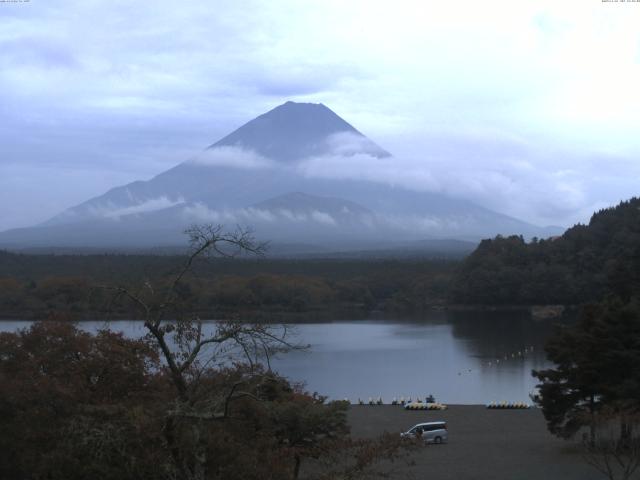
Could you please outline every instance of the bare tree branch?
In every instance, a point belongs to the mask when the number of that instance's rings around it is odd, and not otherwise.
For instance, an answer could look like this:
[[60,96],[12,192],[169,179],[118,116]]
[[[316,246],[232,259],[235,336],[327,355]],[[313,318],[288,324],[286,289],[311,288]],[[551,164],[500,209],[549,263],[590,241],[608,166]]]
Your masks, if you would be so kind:
[[[185,231],[189,238],[190,252],[185,262],[164,287],[154,286],[149,279],[145,279],[139,292],[123,286],[111,287],[100,287],[114,292],[113,300],[123,297],[131,301],[143,314],[145,327],[161,353],[177,393],[175,404],[167,413],[164,434],[176,466],[180,469],[182,478],[203,480],[207,457],[204,426],[200,422],[207,420],[223,420],[229,416],[231,402],[243,398],[248,398],[258,401],[260,397],[246,389],[239,390],[251,377],[244,378],[235,383],[227,393],[200,388],[203,372],[216,361],[221,365],[228,365],[240,351],[249,363],[251,373],[257,371],[260,357],[264,356],[270,372],[270,357],[277,353],[298,347],[287,339],[288,331],[286,326],[276,333],[272,326],[231,321],[215,322],[213,332],[204,331],[202,320],[196,316],[183,315],[180,311],[180,304],[183,294],[180,289],[187,276],[192,273],[197,259],[211,255],[230,258],[243,254],[263,256],[267,244],[256,242],[251,231],[239,227],[233,232],[224,232],[222,225],[194,225]],[[177,444],[177,433],[191,431],[192,451],[185,452]],[[216,347],[204,360],[204,349],[209,346]]]

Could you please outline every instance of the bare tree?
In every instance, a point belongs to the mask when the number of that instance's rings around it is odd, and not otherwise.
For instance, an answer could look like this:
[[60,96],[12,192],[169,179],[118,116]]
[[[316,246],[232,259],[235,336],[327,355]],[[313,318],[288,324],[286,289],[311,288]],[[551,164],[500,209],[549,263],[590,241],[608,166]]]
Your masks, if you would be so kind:
[[[266,246],[256,242],[250,231],[239,228],[231,233],[226,233],[220,225],[191,226],[185,233],[189,236],[190,252],[185,262],[168,284],[156,286],[148,280],[137,290],[124,286],[104,286],[115,293],[113,301],[124,297],[133,302],[141,316],[148,334],[160,351],[176,393],[176,398],[166,416],[164,430],[165,438],[176,466],[179,478],[201,480],[206,478],[207,453],[206,442],[207,422],[225,420],[229,415],[231,403],[240,398],[256,398],[256,385],[272,381],[269,359],[276,353],[301,347],[290,342],[286,326],[242,322],[236,319],[228,319],[204,324],[200,318],[183,312],[180,305],[183,285],[198,259],[212,255],[223,257],[233,257],[241,254],[262,255]],[[228,366],[240,356],[251,367],[229,385],[203,390],[203,384],[200,380],[204,372],[213,367]],[[258,366],[263,363],[267,364],[267,374]],[[243,388],[251,383],[252,389]]]
[[640,426],[640,414],[626,410],[615,410],[610,408],[598,413],[592,420],[592,435],[585,434],[583,441],[583,459],[590,465],[602,473],[610,480],[629,480],[640,467],[640,436],[637,431]]
[[[201,480],[219,477],[219,472],[207,470],[216,463],[208,446],[213,424],[233,420],[242,421],[242,409],[248,405],[241,402],[236,409],[239,418],[233,418],[233,403],[242,399],[262,402],[250,405],[265,407],[277,428],[272,431],[282,451],[292,455],[291,478],[298,478],[303,457],[310,461],[309,470],[310,478],[327,479],[388,478],[398,464],[393,461],[407,456],[407,445],[396,435],[373,440],[354,440],[349,438],[345,415],[346,409],[342,402],[325,403],[324,398],[293,391],[291,396],[298,401],[270,402],[284,381],[271,371],[270,359],[276,353],[307,347],[292,343],[286,326],[243,322],[235,318],[204,323],[199,317],[188,313],[182,302],[187,291],[186,281],[200,258],[209,256],[230,257],[244,254],[262,255],[266,245],[257,243],[248,230],[239,229],[227,234],[221,226],[193,226],[185,232],[189,237],[191,249],[186,260],[167,283],[146,281],[136,289],[125,286],[105,286],[114,293],[112,302],[124,298],[132,302],[143,320],[147,335],[158,348],[175,394],[164,416],[163,433],[175,471],[167,472],[170,479]],[[233,427],[230,422],[223,427]]]

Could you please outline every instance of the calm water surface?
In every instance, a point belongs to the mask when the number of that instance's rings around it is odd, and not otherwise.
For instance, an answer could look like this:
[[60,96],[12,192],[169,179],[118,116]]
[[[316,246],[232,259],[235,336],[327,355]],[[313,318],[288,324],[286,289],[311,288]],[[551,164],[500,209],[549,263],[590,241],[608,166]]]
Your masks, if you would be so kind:
[[[528,394],[534,389],[536,382],[530,370],[548,367],[542,347],[552,328],[552,323],[531,320],[528,314],[516,312],[433,312],[422,317],[406,319],[386,318],[352,321],[346,320],[327,323],[301,324],[293,327],[298,342],[312,345],[308,351],[297,351],[284,354],[272,361],[272,367],[293,381],[305,381],[308,391],[316,391],[331,398],[347,398],[354,402],[380,396],[388,403],[393,397],[424,397],[431,393],[441,402],[456,404],[474,404],[495,401],[529,401]],[[145,334],[141,321],[114,321],[109,323],[110,329],[122,331],[130,337]],[[0,321],[0,330],[9,331],[28,326],[29,322]],[[104,327],[106,322],[81,322],[82,329],[93,330]]]

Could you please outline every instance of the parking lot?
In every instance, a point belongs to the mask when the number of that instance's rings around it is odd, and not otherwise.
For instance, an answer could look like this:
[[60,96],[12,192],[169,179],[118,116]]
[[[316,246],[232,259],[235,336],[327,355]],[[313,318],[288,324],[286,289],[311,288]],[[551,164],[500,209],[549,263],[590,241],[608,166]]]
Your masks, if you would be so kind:
[[402,468],[397,474],[397,478],[407,478],[408,472],[413,472],[414,478],[472,480],[484,479],[507,480],[553,480],[602,480],[604,476],[586,464],[574,444],[556,438],[547,431],[543,415],[539,409],[519,410],[491,410],[481,406],[451,406],[445,411],[408,411],[399,406],[351,406],[349,413],[349,420],[354,437],[373,437],[385,432],[403,432],[416,423],[443,420],[448,424],[449,440],[447,444],[426,446],[411,456],[416,465]]

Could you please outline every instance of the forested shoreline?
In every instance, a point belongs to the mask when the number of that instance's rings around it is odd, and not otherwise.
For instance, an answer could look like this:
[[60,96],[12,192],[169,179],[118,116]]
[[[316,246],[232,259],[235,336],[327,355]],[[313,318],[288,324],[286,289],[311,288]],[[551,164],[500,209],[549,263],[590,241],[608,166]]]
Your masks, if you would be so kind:
[[[182,285],[183,307],[203,318],[241,317],[262,320],[311,321],[348,315],[355,318],[377,311],[396,313],[419,312],[434,308],[524,308],[536,305],[578,306],[611,294],[627,300],[640,289],[640,199],[634,198],[615,207],[595,212],[588,225],[575,225],[559,237],[527,241],[521,236],[498,237],[482,241],[472,254],[461,260],[417,258],[387,259],[324,259],[222,258],[200,259]],[[181,267],[184,256],[104,254],[100,255],[28,255],[0,251],[0,319],[43,319],[53,312],[63,313],[73,320],[135,318],[135,309],[129,300],[115,301],[104,287],[123,286],[133,290],[142,288],[146,282],[162,285]]]
[[[204,318],[219,318],[235,316],[252,319],[302,321],[348,315],[356,317],[375,311],[415,311],[446,304],[451,281],[457,262],[445,260],[342,260],[226,259],[200,259],[182,286],[182,306]],[[0,252],[0,319],[44,319],[52,312],[63,312],[73,320],[135,318],[135,306],[125,299],[115,302],[106,287],[125,286],[134,290],[142,288],[145,282],[166,283],[185,260],[179,256],[108,255],[29,255]]]
[[613,294],[627,301],[640,290],[640,199],[633,198],[616,206],[595,212],[587,225],[579,224],[567,230],[562,236],[546,239],[537,239],[527,242],[520,236],[501,237],[482,241],[476,250],[462,262],[452,283],[451,302],[484,305],[525,304],[550,304],[581,305]]

